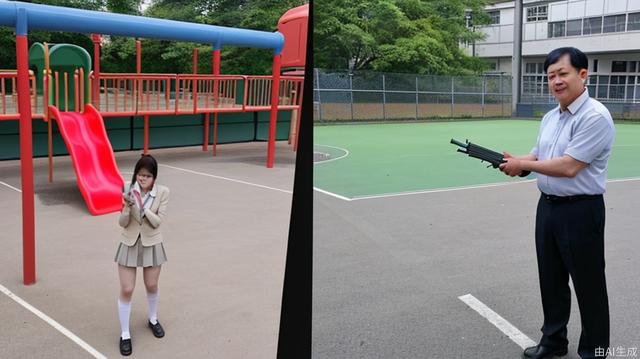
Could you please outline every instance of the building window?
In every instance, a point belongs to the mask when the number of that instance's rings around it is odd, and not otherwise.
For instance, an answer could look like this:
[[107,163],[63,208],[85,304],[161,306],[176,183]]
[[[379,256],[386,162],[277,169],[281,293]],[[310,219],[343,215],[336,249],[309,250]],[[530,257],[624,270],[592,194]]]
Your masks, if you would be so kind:
[[611,72],[626,72],[627,68],[627,61],[612,61],[611,70]]
[[525,73],[528,74],[544,74],[544,63],[540,62],[536,63],[526,63],[525,66]]
[[500,11],[489,11],[488,14],[490,18],[490,20],[489,24],[500,24]]
[[598,86],[596,96],[596,98],[601,99],[606,99],[608,98],[608,94],[609,76],[598,76]]
[[583,24],[583,35],[596,34],[598,34],[602,32],[602,17],[591,17],[593,18],[588,18],[584,19]]
[[566,35],[569,36],[577,36],[582,34],[582,19],[577,19],[579,20],[571,20],[567,21],[566,30]]
[[547,10],[548,6],[547,5],[543,5],[539,6],[527,7],[527,16],[526,21],[529,22],[546,20],[548,19]]
[[[593,61],[593,72],[598,72],[598,61],[599,60],[595,59]],[[595,80],[593,83],[595,84]]]
[[611,76],[610,78],[609,99],[625,99],[625,92],[626,76]]
[[565,20],[560,22],[552,22],[548,23],[548,38],[561,37],[565,36],[565,30],[566,24]]
[[624,32],[625,30],[626,15],[614,15],[612,16],[605,16],[603,24],[603,33],[620,32]]
[[629,13],[628,18],[627,31],[638,30],[640,30],[640,13]]

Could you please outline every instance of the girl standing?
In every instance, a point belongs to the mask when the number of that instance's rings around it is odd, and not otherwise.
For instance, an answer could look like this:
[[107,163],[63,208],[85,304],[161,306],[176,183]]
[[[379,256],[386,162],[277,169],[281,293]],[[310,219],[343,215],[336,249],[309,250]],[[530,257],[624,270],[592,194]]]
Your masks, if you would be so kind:
[[120,291],[118,302],[118,309],[121,328],[120,344],[119,345],[121,354],[126,356],[132,354],[132,345],[129,330],[129,320],[131,309],[131,298],[135,286],[137,267],[143,267],[143,275],[148,303],[148,325],[155,337],[160,338],[164,336],[164,331],[157,318],[158,290],[158,281],[162,264],[167,260],[163,244],[163,239],[160,227],[165,218],[170,189],[156,183],[158,166],[156,161],[151,155],[143,155],[136,164],[131,183],[123,194],[123,208],[119,218],[119,224],[123,229],[115,259],[118,264]]

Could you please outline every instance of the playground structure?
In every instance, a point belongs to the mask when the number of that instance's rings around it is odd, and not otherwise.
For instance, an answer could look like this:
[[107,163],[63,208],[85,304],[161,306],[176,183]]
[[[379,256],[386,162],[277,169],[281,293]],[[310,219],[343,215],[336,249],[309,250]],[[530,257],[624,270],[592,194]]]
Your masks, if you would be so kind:
[[[282,62],[293,68],[304,68],[304,49],[291,48],[306,43],[306,28],[308,4],[291,10],[279,21],[279,29],[283,26],[288,43],[282,34],[257,31],[50,6],[0,1],[0,25],[16,28],[17,71],[0,72],[1,109],[0,120],[19,120],[22,197],[24,285],[35,283],[35,255],[32,120],[44,120],[48,128],[49,180],[53,179],[52,123],[55,119],[73,162],[80,190],[91,213],[97,215],[120,210],[123,179],[117,168],[103,118],[119,116],[142,116],[144,120],[144,154],[149,150],[149,117],[153,115],[204,115],[203,151],[208,149],[210,114],[214,116],[213,137],[213,155],[216,156],[218,114],[269,111],[269,118],[266,167],[273,168],[278,110],[292,110],[289,141],[295,150],[300,119],[303,78],[298,76],[281,76]],[[194,51],[194,74],[146,74],[141,71],[141,44],[137,41],[137,72],[130,74],[100,73],[100,39],[103,34],[205,43],[211,44],[213,51],[213,75],[197,74],[197,52]],[[220,49],[225,45],[273,49],[272,76],[220,75]],[[48,45],[34,44],[29,57],[27,37],[28,29],[91,33],[94,44],[93,70],[89,71],[90,63],[79,61],[76,66],[67,62],[51,61],[55,52],[69,51],[86,61],[81,52],[67,44],[58,44],[49,49]],[[305,29],[304,34],[295,30]]]

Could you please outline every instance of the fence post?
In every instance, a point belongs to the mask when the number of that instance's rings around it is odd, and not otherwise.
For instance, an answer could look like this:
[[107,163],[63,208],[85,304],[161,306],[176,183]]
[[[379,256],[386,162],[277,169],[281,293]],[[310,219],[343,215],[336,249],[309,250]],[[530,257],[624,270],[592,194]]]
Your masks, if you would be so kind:
[[319,77],[319,71],[318,69],[314,69],[314,70],[316,77],[316,83],[318,94],[318,119],[321,123],[322,119],[322,110],[321,95]]
[[386,95],[385,76],[386,75],[382,74],[382,85],[383,103],[383,120],[387,121],[386,120]]
[[451,76],[451,109],[450,107],[451,112],[450,117],[453,118],[454,114],[454,78],[455,77]]
[[501,112],[501,116],[504,117],[504,95],[502,83],[503,83],[502,78],[503,80],[503,74],[500,74],[499,77],[499,92],[500,96]]
[[352,78],[353,74],[350,72],[349,71],[349,76],[350,94],[350,103],[351,117],[351,121],[354,121],[353,102],[354,103],[353,95],[353,91]]
[[416,87],[416,92],[415,96],[416,102],[416,106],[415,119],[417,122],[418,118],[418,108],[419,104],[418,89],[418,77],[417,75],[415,79]]
[[486,83],[486,76],[483,75],[482,80],[481,100],[481,107],[482,115],[481,115],[484,119],[485,115],[485,101]]

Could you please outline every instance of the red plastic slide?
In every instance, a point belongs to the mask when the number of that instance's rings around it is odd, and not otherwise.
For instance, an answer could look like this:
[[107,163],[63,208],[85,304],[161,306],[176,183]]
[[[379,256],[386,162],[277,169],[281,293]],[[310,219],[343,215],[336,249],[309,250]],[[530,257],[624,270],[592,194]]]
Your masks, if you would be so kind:
[[60,112],[55,106],[49,106],[50,113],[56,119],[60,131],[72,159],[77,178],[77,182],[91,215],[101,215],[121,210],[122,204],[122,195],[123,179],[117,167],[113,151],[107,135],[102,116],[92,105],[86,104],[84,113],[74,112]]

